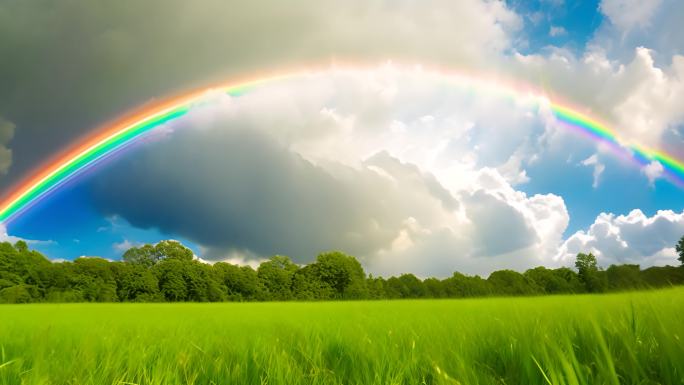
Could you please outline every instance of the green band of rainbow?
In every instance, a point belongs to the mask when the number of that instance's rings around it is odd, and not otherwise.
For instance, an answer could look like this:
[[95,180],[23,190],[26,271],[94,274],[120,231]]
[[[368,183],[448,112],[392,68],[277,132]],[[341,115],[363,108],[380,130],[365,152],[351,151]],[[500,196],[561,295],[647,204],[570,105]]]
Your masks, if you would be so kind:
[[[95,138],[86,141],[54,162],[39,170],[33,177],[13,188],[4,201],[0,202],[0,224],[8,222],[83,171],[90,168],[104,158],[160,126],[184,116],[203,99],[207,92],[216,90],[232,96],[240,96],[259,84],[269,83],[279,79],[291,78],[304,74],[298,71],[289,74],[263,78],[234,85],[217,87],[172,99],[161,106],[146,109],[131,123],[114,125],[106,128]],[[636,144],[625,144],[613,130],[576,110],[550,101],[551,110],[558,121],[577,129],[598,141],[606,143],[619,151],[626,152],[634,160],[642,164],[653,162],[659,162],[671,178],[678,182],[684,181],[684,163],[671,155]],[[523,97],[515,88],[497,83],[494,87],[506,94]],[[468,80],[470,87],[482,81],[470,76]],[[535,96],[539,103],[549,102],[547,98],[540,94]],[[486,88],[491,89],[493,84],[487,81]],[[529,97],[529,91],[524,96]]]

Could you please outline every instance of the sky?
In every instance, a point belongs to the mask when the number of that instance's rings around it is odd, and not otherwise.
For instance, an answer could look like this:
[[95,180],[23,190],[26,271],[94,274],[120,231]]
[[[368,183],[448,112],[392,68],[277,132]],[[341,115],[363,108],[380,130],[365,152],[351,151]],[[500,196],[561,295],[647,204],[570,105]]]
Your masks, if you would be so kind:
[[684,233],[683,187],[665,176],[659,163],[640,165],[556,121],[547,107],[522,96],[512,97],[468,83],[453,84],[446,73],[522,90],[538,90],[550,99],[564,102],[612,127],[624,140],[659,149],[684,160],[684,36],[679,32],[684,3],[676,0],[560,0],[516,1],[377,0],[273,2],[266,6],[243,1],[128,0],[104,4],[82,0],[55,2],[28,0],[0,2],[0,187],[0,197],[12,193],[17,184],[83,138],[131,110],[200,86],[296,70],[301,74],[261,85],[240,96],[218,95],[68,183],[9,223],[0,224],[0,240],[24,240],[56,261],[94,255],[117,260],[128,247],[170,239],[181,240],[204,260],[254,264],[274,254],[286,254],[298,263],[311,262],[319,252],[338,248],[358,257],[368,271],[379,276],[411,272],[420,276],[449,276],[454,271],[482,275],[498,269],[522,270],[536,266],[572,266],[577,252],[594,252],[600,264],[635,263],[643,266],[677,264],[674,244]]

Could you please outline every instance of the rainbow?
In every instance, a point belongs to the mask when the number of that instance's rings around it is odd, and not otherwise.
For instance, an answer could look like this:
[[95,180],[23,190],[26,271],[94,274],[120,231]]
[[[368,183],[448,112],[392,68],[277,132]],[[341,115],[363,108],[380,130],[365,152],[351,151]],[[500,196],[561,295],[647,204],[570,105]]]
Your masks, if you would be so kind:
[[[294,71],[288,73],[272,76],[258,77],[252,80],[213,86],[171,98],[144,108],[139,111],[100,129],[48,163],[24,181],[13,187],[0,203],[0,225],[10,221],[72,179],[151,131],[171,121],[180,119],[209,96],[218,92],[235,97],[243,95],[259,85],[272,83],[278,80],[294,78],[313,73],[309,71]],[[643,165],[659,161],[667,175],[679,182],[684,181],[684,163],[667,153],[622,140],[615,131],[599,121],[584,114],[566,104],[562,104],[551,100],[541,92],[531,92],[529,87],[521,87],[476,76],[447,73],[440,71],[428,71],[449,82],[464,84],[476,90],[491,91],[515,98],[532,98],[540,105],[548,106],[557,120],[565,125],[576,129],[597,141],[607,144],[616,151]],[[345,69],[349,71],[359,71],[364,69]],[[331,69],[317,72],[331,71]]]

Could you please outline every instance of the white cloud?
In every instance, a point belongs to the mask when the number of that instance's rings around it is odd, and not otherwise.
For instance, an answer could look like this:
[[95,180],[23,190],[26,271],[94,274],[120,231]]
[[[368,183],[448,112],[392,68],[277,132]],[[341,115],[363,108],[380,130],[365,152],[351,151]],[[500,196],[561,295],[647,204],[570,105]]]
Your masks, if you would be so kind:
[[[379,271],[420,269],[423,274],[446,274],[455,269],[477,272],[499,267],[522,267],[542,262],[554,252],[569,221],[563,198],[550,194],[528,196],[514,187],[531,180],[525,168],[532,162],[543,163],[544,150],[553,144],[568,148],[545,108],[520,100],[502,101],[502,97],[445,91],[440,78],[430,84],[425,73],[405,74],[389,68],[360,75],[328,74],[305,84],[285,82],[238,99],[223,97],[214,110],[194,111],[191,120],[169,129],[191,124],[200,133],[195,138],[171,131],[157,144],[177,151],[167,153],[151,151],[117,179],[133,210],[138,210],[136,224],[145,227],[161,221],[178,233],[212,232],[216,237],[201,240],[216,257],[247,254],[246,261],[279,247],[309,254],[294,257],[309,258],[317,248],[339,245],[370,259]],[[196,8],[148,5],[163,12],[152,29],[144,12],[132,13],[133,20],[121,20],[121,28],[89,33],[103,63],[85,63],[95,69],[112,67],[110,58],[144,56],[155,74],[139,71],[141,79],[127,78],[114,84],[140,84],[138,99],[164,88],[157,85],[187,73],[174,87],[265,66],[337,59],[423,61],[480,73],[492,72],[535,85],[540,78],[551,96],[583,104],[578,108],[606,122],[626,140],[658,147],[684,118],[684,56],[675,55],[684,43],[681,32],[682,2],[666,2],[675,10],[665,15],[659,2],[604,1],[600,9],[612,22],[602,27],[583,53],[549,46],[542,54],[515,54],[522,19],[501,2],[436,0],[428,2],[318,2],[301,7],[287,4],[264,11],[245,2],[238,5],[215,1]],[[567,248],[600,243],[598,232],[578,232],[563,245]],[[8,25],[10,36],[36,36],[52,47],[60,31],[39,30],[29,35],[16,32],[15,24]],[[581,163],[594,168],[594,188],[607,169],[592,156]],[[166,211],[146,214],[132,185],[147,193],[148,206]],[[0,173],[10,165],[0,129]],[[108,83],[101,89],[130,103],[129,95]],[[270,25],[242,39],[226,39],[258,25]],[[87,90],[85,97],[69,99],[77,103],[105,100]],[[653,163],[642,170],[652,180],[663,172]],[[48,17],[66,17],[74,7],[57,8]],[[5,77],[16,79],[21,65],[8,65]],[[59,55],[56,67],[75,68],[65,62],[74,55]],[[177,30],[178,13],[182,11],[188,30]],[[72,71],[106,78],[107,71]],[[135,183],[150,175],[159,186]],[[175,55],[179,41],[189,50],[187,55]],[[203,218],[222,215],[222,221],[214,226]],[[86,3],[83,15],[99,17]],[[562,27],[550,27],[549,35],[560,36]],[[89,26],[112,28],[111,23],[93,22]],[[652,254],[665,259],[669,251],[663,249]],[[32,14],[32,8],[19,3],[20,11]],[[194,229],[180,222],[192,217]],[[166,65],[169,57],[179,56],[173,66]],[[71,44],[88,53],[95,48]],[[179,184],[186,174],[193,183]],[[28,90],[16,95],[42,95]],[[286,183],[299,183],[306,188],[291,187]],[[27,47],[43,47],[33,40]],[[108,210],[121,210],[107,202]],[[232,241],[230,248],[218,239]],[[87,104],[82,110],[98,111]],[[31,100],[32,107],[45,104]]]
[[567,35],[567,31],[564,27],[560,26],[554,26],[552,25],[549,30],[549,36],[554,37],[558,37]]
[[[105,213],[120,215],[135,226],[159,228],[205,246],[203,257],[221,261],[231,254],[248,260],[285,252],[299,262],[309,261],[319,252],[333,247],[358,255],[375,274],[397,270],[412,271],[412,266],[423,266],[417,273],[440,276],[454,270],[487,273],[491,264],[523,268],[544,262],[542,256],[552,256],[569,219],[562,198],[550,194],[529,196],[511,187],[528,179],[523,169],[537,143],[529,138],[544,133],[544,122],[534,101],[518,98],[513,101],[496,93],[470,98],[467,85],[449,84],[444,77],[423,71],[386,66],[372,71],[329,71],[277,83],[238,98],[218,98],[215,103],[192,111],[187,118],[169,126],[164,137],[140,150],[140,157],[130,155],[114,173],[102,172],[97,195]],[[155,175],[154,183],[136,184],[144,175]]]
[[603,213],[599,215],[589,229],[576,232],[563,243],[557,259],[567,264],[571,263],[578,252],[591,252],[595,254],[601,265],[606,266],[616,263],[636,263],[645,266],[669,264],[678,265],[673,248],[676,243],[684,233],[684,212],[676,213],[670,210],[663,210],[650,217],[646,216],[641,210],[636,209],[625,215],[619,215]]
[[124,239],[123,241],[112,244],[112,248],[116,251],[121,252],[125,252],[130,249],[134,247],[140,246],[141,244],[136,242],[132,242],[128,239]]
[[605,170],[605,165],[599,162],[597,153],[593,155],[579,163],[582,164],[580,165],[593,167],[593,180],[592,187],[597,189],[599,182],[601,176]]
[[497,269],[513,268],[521,270],[540,265],[552,266],[557,263],[552,259],[569,220],[568,213],[561,197],[550,194],[529,196],[513,189],[495,169],[483,169],[470,191],[463,191],[459,196],[462,210],[458,215],[461,219],[442,226],[420,222],[411,217],[404,221],[403,228],[388,248],[380,250],[367,263],[370,272],[381,275],[398,274],[410,271],[419,276],[446,276],[455,271],[477,274],[486,274]]
[[646,175],[648,179],[650,184],[653,185],[654,181],[658,178],[662,177],[663,173],[664,173],[664,169],[661,163],[657,161],[652,161],[641,170]]
[[684,97],[684,56],[674,55],[670,65],[659,66],[654,62],[651,51],[642,47],[632,49],[632,57],[625,63],[610,60],[602,48],[591,45],[580,57],[576,57],[573,53],[562,49],[552,49],[550,53],[545,55],[516,55],[511,66],[522,77],[532,79],[543,75],[554,95],[563,95],[556,100],[562,102],[583,101],[578,109],[602,121],[615,131],[624,142],[660,148],[670,144],[667,139],[672,130],[684,123],[684,111],[681,107],[681,101]]
[[8,234],[6,225],[0,222],[0,242],[5,242],[14,243],[18,241],[23,241],[30,245],[56,245],[57,242],[50,240],[32,240],[10,235]]
[[22,239],[18,237],[8,235],[6,227],[4,224],[0,223],[0,242],[7,242],[14,243]]
[[599,8],[604,15],[617,27],[625,33],[634,28],[644,28],[649,26],[652,22],[652,18],[661,4],[662,0],[604,0],[600,3]]

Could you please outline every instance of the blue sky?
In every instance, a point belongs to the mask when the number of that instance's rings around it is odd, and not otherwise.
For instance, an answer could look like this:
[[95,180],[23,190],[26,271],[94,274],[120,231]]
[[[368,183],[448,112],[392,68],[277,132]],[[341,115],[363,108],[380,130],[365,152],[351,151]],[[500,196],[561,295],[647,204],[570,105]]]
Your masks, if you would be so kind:
[[535,52],[551,46],[568,48],[579,52],[593,36],[595,31],[603,21],[603,16],[599,9],[599,1],[593,0],[536,0],[532,1],[515,1],[511,3],[512,8],[521,14],[525,20],[524,30],[529,46],[525,49],[521,49],[522,52]]
[[[85,1],[77,10],[61,5],[49,10],[33,2],[0,6],[18,18],[0,28],[0,49],[9,59],[0,65],[0,129],[0,196],[48,159],[131,108],[199,85],[315,63],[334,63],[324,72],[262,87],[241,98],[222,97],[160,131],[159,136],[129,150],[60,189],[0,230],[0,239],[24,239],[53,259],[71,259],[86,255],[117,259],[127,247],[172,238],[182,241],[205,260],[256,261],[275,253],[289,254],[304,263],[326,248],[339,248],[359,256],[368,270],[378,275],[409,271],[426,276],[454,270],[481,274],[499,268],[568,265],[578,251],[593,251],[604,266],[613,263],[665,264],[674,262],[673,240],[684,228],[683,190],[664,177],[660,164],[638,165],[620,159],[597,144],[559,126],[543,107],[529,105],[522,96],[513,101],[485,93],[444,90],[443,81],[413,70],[417,63],[526,84],[550,92],[613,127],[624,140],[670,151],[682,158],[684,111],[678,101],[684,96],[684,39],[678,38],[674,14],[684,16],[684,7],[670,0],[646,2],[627,0],[578,1],[560,0],[494,2],[429,0],[427,4],[408,1],[367,8],[361,1],[307,3],[259,11],[244,4],[208,4],[192,9],[166,5],[154,21],[122,10],[108,13]],[[364,63],[365,71],[335,72],[346,61]],[[61,27],[26,29],[40,19]],[[171,21],[181,17],[191,29],[180,31]],[[47,76],[46,63],[61,76]]]

